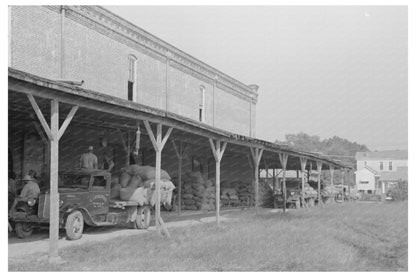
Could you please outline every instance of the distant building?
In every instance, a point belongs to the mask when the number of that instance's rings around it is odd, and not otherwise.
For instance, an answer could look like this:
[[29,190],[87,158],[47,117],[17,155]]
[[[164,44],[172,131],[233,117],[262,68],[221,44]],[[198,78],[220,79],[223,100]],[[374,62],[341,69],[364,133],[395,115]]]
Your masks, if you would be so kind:
[[408,155],[407,150],[397,150],[393,151],[389,150],[390,151],[362,152],[357,152],[356,156],[357,164],[356,179],[357,189],[361,192],[369,194],[374,194],[385,193],[387,188],[394,186],[400,180],[408,180]]

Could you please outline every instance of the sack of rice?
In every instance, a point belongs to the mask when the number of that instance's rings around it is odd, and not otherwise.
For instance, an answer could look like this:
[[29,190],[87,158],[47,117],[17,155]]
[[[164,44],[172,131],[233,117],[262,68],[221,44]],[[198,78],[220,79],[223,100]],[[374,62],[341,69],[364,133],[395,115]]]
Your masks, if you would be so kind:
[[184,199],[193,199],[193,194],[186,193],[188,194],[183,194],[182,197]]
[[114,176],[114,174],[111,179],[111,186],[113,186],[119,184],[120,184],[120,178],[118,176]]
[[129,188],[133,188],[136,189],[142,181],[140,177],[140,176],[135,175],[131,177],[129,182],[128,185]]
[[132,195],[129,200],[133,201],[138,202],[140,206],[141,206],[145,204],[147,200],[146,195],[147,197],[147,189],[146,189],[142,187],[136,189]]
[[120,188],[119,193],[120,191],[120,199],[124,201],[129,201],[129,200],[133,194],[135,190],[135,188],[132,188],[127,187],[123,188]]
[[110,195],[110,199],[119,199],[120,197],[120,193],[121,185],[119,184],[117,184],[111,187]]
[[120,184],[122,188],[123,188],[127,187],[131,177],[127,172],[123,172],[121,175],[120,180]]
[[184,209],[189,210],[198,210],[198,208],[194,205],[187,205],[187,207],[186,205]]
[[195,205],[195,201],[192,199],[185,199],[184,202],[184,204],[188,206],[189,205]]
[[[156,169],[155,167],[147,166],[131,165],[125,170],[131,175],[139,175],[143,180],[154,179],[156,178]],[[171,178],[167,172],[165,170],[161,169],[161,174],[160,178],[163,179],[167,180],[171,180]]]

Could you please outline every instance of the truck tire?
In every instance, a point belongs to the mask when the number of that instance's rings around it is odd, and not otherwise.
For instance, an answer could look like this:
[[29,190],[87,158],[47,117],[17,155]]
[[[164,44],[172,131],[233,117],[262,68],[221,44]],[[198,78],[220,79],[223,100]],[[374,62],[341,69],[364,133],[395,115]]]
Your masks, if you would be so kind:
[[148,206],[144,206],[142,207],[138,207],[137,212],[136,220],[132,222],[131,223],[131,227],[134,229],[148,229],[148,228],[150,225],[151,218],[151,214],[150,207]]
[[27,223],[25,223],[19,222],[15,224],[15,232],[16,230],[17,237],[23,239],[31,236],[33,232],[33,227]]
[[82,236],[84,225],[84,221],[82,213],[79,211],[73,211],[68,215],[65,226],[66,234],[66,238],[69,240],[76,240],[81,238]]

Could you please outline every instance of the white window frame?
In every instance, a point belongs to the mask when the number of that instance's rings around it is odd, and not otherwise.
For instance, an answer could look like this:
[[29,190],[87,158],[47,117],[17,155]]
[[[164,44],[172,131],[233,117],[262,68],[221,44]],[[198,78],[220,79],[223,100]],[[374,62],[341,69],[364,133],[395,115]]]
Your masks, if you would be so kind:
[[200,122],[205,122],[205,101],[206,91],[205,86],[201,85],[200,88],[199,105],[198,114],[198,118]]
[[130,54],[129,56],[128,54],[128,81],[132,82],[133,83],[133,87],[132,89],[133,91],[132,100],[130,101],[137,102],[137,59],[135,55]]

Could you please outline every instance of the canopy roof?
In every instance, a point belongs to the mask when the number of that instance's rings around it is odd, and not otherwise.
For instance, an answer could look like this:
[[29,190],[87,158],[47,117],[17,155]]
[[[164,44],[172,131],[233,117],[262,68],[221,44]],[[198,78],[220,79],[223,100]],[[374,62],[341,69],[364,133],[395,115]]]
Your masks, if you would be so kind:
[[[285,153],[289,155],[287,169],[300,169],[300,157],[306,157],[308,161],[307,168],[316,169],[316,161],[322,162],[322,169],[329,169],[329,167],[351,169],[352,167],[323,155],[294,149],[286,145],[282,145],[229,132],[176,114],[105,94],[85,89],[66,83],[44,78],[11,68],[8,69],[9,84],[9,120],[37,120],[33,115],[31,106],[25,94],[31,94],[35,97],[46,118],[49,118],[49,103],[51,99],[58,99],[61,104],[60,110],[65,116],[73,105],[80,106],[72,122],[97,127],[136,130],[138,125],[138,121],[147,120],[152,123],[161,123],[174,128],[170,139],[182,141],[203,147],[209,147],[208,138],[216,139],[228,142],[227,151],[240,152],[249,155],[251,147],[264,149],[262,161],[266,162],[268,168],[281,168],[278,153]],[[264,162],[260,164],[260,168],[264,168],[266,164]],[[142,123],[142,134],[146,132]]]

